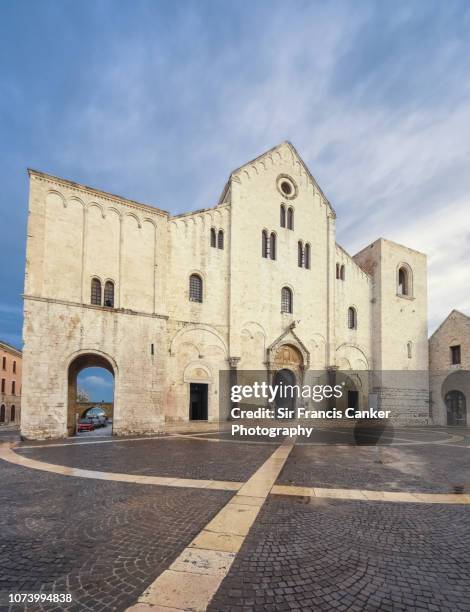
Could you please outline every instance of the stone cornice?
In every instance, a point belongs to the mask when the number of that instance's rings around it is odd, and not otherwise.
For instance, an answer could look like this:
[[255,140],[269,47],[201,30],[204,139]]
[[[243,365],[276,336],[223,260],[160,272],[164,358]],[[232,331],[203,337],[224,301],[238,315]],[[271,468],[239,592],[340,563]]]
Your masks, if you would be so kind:
[[111,308],[89,304],[74,302],[66,300],[36,296],[24,294],[22,299],[27,300],[49,303],[82,308],[101,311],[106,313],[123,315],[140,316],[168,320],[169,316],[155,313],[148,313],[120,308]]
[[121,204],[137,210],[141,210],[162,216],[170,217],[168,212],[150,205],[140,203],[136,201],[132,200],[91,187],[84,185],[32,169],[28,169],[28,173],[31,178],[61,187],[66,187],[67,189],[81,193],[85,193],[91,196],[95,196],[114,204]]

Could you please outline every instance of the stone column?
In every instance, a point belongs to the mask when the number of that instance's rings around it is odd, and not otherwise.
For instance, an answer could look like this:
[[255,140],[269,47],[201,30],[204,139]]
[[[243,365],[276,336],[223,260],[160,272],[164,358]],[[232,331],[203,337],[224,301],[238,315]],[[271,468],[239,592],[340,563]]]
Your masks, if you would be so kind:
[[240,357],[234,357],[232,356],[228,358],[230,367],[229,378],[229,384],[230,388],[228,391],[229,394],[227,400],[228,407],[227,416],[227,420],[231,420],[231,412],[232,404],[230,396],[230,390],[233,386],[238,384],[238,365],[240,361]]

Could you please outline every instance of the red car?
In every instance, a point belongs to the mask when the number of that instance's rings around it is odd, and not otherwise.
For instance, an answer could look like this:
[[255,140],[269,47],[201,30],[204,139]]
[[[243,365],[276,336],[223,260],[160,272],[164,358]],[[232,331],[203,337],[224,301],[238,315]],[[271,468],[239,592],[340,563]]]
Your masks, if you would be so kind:
[[78,424],[78,432],[87,431],[93,431],[94,427],[92,422],[90,420],[86,419],[81,419]]

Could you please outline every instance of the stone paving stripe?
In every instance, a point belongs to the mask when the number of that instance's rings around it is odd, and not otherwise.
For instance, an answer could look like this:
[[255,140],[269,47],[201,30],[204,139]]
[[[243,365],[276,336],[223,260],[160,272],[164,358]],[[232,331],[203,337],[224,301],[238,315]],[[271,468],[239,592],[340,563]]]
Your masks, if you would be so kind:
[[246,496],[246,495],[237,494],[231,501],[236,504],[248,505],[257,506],[262,506],[265,500],[265,497]]
[[246,536],[254,521],[259,513],[260,507],[235,504],[229,502],[205,528],[205,530],[220,533],[235,535]]
[[216,490],[225,490],[236,491],[242,487],[243,483],[209,480],[188,479],[138,475],[96,471],[70,467],[48,463],[29,458],[14,452],[11,444],[2,444],[0,447],[0,458],[8,462],[28,468],[69,476],[102,480],[106,480],[139,484],[162,486],[196,488],[206,488]]
[[[269,494],[293,447],[294,442],[286,439],[245,484],[241,487],[239,491],[218,513],[179,556],[168,569],[159,576],[142,595],[135,606],[131,606],[128,610],[134,612],[142,609],[138,605],[163,606],[179,610],[205,611],[231,566],[235,557],[258,514],[264,501]],[[245,503],[248,497],[251,503]]]
[[238,552],[244,540],[244,536],[232,535],[234,534],[219,533],[202,530],[189,546],[191,548],[196,548],[226,552]]
[[[165,570],[159,577],[145,592],[141,597],[137,605],[142,603],[155,606],[165,606],[173,609],[197,612],[202,612],[206,610],[208,603],[218,588],[223,578],[222,576],[206,575],[169,570]],[[133,611],[140,609],[133,606],[127,609]]]
[[276,485],[271,489],[271,494],[276,495],[292,496],[357,500],[409,503],[457,504],[470,504],[470,495],[462,494],[417,493],[347,489],[314,488],[306,487],[283,485]]
[[187,572],[206,575],[225,576],[232,563],[235,556],[234,552],[226,552],[204,549],[190,548],[186,548],[184,552],[179,556],[169,569],[174,571]]

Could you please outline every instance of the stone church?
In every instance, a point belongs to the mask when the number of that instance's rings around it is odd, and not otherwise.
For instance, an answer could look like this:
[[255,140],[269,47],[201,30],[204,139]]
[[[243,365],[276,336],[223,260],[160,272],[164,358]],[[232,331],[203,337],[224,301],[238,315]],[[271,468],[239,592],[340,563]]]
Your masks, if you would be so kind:
[[309,372],[350,372],[349,402],[365,408],[370,401],[391,411],[395,422],[428,423],[429,415],[426,255],[381,237],[352,257],[336,241],[336,213],[293,145],[286,141],[232,172],[216,206],[179,215],[30,169],[29,213],[24,305],[24,349],[22,434],[30,439],[72,435],[75,427],[76,377],[81,370],[90,366],[107,368],[114,376],[113,432],[117,434],[151,433],[174,429],[217,426],[220,414],[219,371],[228,371],[236,381],[238,371],[262,371],[274,378],[299,382]]

